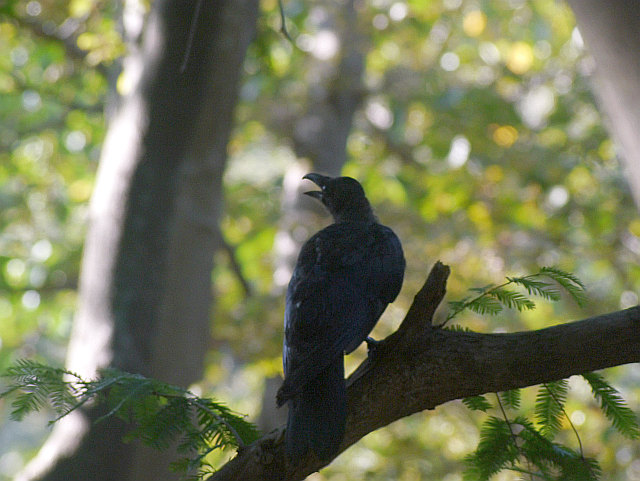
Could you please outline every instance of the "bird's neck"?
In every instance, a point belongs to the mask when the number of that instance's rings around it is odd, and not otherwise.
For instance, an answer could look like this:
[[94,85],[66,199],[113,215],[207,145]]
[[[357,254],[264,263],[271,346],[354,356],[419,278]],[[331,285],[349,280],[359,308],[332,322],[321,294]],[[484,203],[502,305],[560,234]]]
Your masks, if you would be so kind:
[[377,222],[377,218],[369,205],[359,207],[358,209],[349,209],[336,213],[334,213],[333,217],[335,223],[353,222],[358,222],[373,223]]

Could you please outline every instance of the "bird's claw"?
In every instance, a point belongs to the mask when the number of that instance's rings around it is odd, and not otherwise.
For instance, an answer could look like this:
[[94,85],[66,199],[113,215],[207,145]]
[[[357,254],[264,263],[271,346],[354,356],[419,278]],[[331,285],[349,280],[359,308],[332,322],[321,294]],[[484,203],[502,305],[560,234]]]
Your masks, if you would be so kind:
[[367,351],[368,357],[372,357],[374,356],[376,351],[381,343],[381,341],[376,340],[370,337],[366,337],[365,341],[367,345]]

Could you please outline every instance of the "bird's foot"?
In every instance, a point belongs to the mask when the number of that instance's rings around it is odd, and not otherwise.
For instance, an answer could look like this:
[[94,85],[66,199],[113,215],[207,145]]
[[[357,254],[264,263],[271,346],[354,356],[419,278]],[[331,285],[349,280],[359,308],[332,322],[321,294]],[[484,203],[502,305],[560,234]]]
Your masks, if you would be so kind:
[[377,350],[382,341],[379,341],[374,339],[368,336],[365,340],[368,350],[367,355],[368,353],[368,357],[372,358],[374,357]]

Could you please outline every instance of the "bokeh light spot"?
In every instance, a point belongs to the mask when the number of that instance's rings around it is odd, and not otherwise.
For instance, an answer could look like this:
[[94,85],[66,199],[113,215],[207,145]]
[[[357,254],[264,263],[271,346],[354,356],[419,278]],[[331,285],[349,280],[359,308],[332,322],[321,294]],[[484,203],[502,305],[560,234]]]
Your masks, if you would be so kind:
[[506,148],[510,147],[515,143],[518,138],[518,131],[514,127],[509,125],[496,127],[493,132],[492,137],[495,143],[500,146]]
[[466,34],[471,37],[475,37],[479,36],[483,32],[486,27],[487,21],[486,15],[482,11],[478,10],[474,10],[465,15],[463,22],[463,29]]
[[506,64],[508,69],[514,73],[520,75],[529,71],[532,66],[534,59],[533,50],[531,46],[524,42],[516,42],[511,47],[509,51]]

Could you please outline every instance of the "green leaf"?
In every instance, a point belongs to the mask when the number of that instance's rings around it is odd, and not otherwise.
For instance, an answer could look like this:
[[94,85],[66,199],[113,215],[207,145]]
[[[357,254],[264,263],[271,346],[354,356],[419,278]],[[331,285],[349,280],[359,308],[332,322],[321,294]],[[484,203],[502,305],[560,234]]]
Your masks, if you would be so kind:
[[493,288],[494,286],[494,284],[488,284],[488,285],[481,287],[475,287],[469,288],[469,291],[474,292],[481,294],[483,294],[487,292]]
[[511,390],[502,392],[499,394],[502,402],[507,406],[513,409],[518,409],[520,406],[521,397],[521,393],[520,389],[513,389]]
[[581,453],[563,445],[553,442],[536,429],[530,421],[525,418],[520,417],[513,421],[513,426],[517,424],[521,429],[518,435],[521,440],[521,453],[528,463],[537,467],[542,474],[542,479],[552,479],[560,481],[595,481],[599,478],[601,470],[598,464],[595,460],[583,457]]
[[502,304],[509,308],[514,308],[520,311],[527,310],[531,310],[535,308],[535,303],[526,297],[521,293],[503,288],[499,288],[490,292],[490,295],[496,298]]
[[485,295],[475,299],[467,304],[467,308],[479,314],[487,314],[494,315],[502,311],[503,307],[501,303],[495,299],[491,297]]
[[549,301],[557,301],[561,299],[560,293],[556,287],[551,284],[542,281],[534,280],[533,277],[539,276],[540,273],[525,277],[506,277],[510,281],[525,288],[530,295],[537,295]]
[[492,404],[482,395],[473,396],[462,399],[463,404],[468,408],[472,410],[481,411],[485,412],[492,408]]
[[464,474],[464,479],[471,481],[488,481],[493,475],[515,463],[519,455],[519,451],[513,442],[513,437],[509,425],[502,419],[495,417],[490,417],[482,426],[480,434],[480,441],[475,452],[465,458],[467,469]]
[[583,373],[582,376],[590,385],[595,398],[599,401],[602,410],[605,415],[611,422],[613,427],[625,436],[631,439],[637,439],[640,435],[640,429],[637,418],[634,412],[626,406],[626,403],[617,390],[607,383],[603,376],[594,372]]
[[564,271],[555,267],[543,267],[540,271],[540,273],[552,279],[565,289],[568,292],[578,305],[582,307],[586,303],[585,290],[585,286],[579,278],[572,274]]
[[454,332],[474,332],[467,326],[462,326],[458,324],[453,324],[455,325],[444,326],[443,329],[446,330]]
[[2,377],[11,379],[9,386],[0,396],[7,397],[15,393],[15,398],[12,403],[11,419],[20,421],[28,414],[50,406],[59,414],[64,414],[76,403],[74,394],[76,389],[73,384],[64,380],[64,376],[79,378],[74,373],[60,368],[54,368],[29,360],[19,360],[6,370]]
[[540,431],[543,436],[551,440],[562,427],[562,418],[564,415],[564,406],[568,391],[568,381],[564,379],[541,385],[537,394],[535,405],[535,412],[537,420],[540,425]]
[[[257,429],[243,417],[217,401],[198,397],[183,389],[135,374],[131,374],[112,369],[103,371],[100,378],[93,381],[86,381],[66,370],[47,366],[29,361],[18,361],[6,371],[4,376],[12,379],[8,388],[0,397],[13,396],[13,418],[20,419],[31,412],[50,406],[62,416],[81,406],[90,399],[103,406],[106,413],[96,423],[115,415],[135,425],[126,435],[124,440],[139,439],[146,444],[157,449],[165,449],[178,441],[178,451],[188,456],[186,464],[189,472],[206,472],[201,469],[206,464],[204,457],[213,450],[225,447],[238,447],[254,441],[259,435]],[[182,468],[186,463],[178,463]]]
[[514,284],[524,288],[529,295],[538,295],[550,301],[557,301],[561,298],[560,293],[556,285],[536,279],[543,276],[551,278],[557,284],[564,288],[581,306],[584,302],[584,284],[574,275],[552,267],[543,267],[540,271],[534,274],[522,277],[507,277],[507,282],[498,286],[490,285],[468,289],[472,292],[480,293],[474,298],[466,297],[460,301],[449,302],[450,312],[445,323],[454,318],[465,309],[469,309],[477,313],[495,315],[502,311],[503,306],[521,311],[534,309],[536,304],[522,293],[505,288],[510,285]]
[[457,311],[465,308],[466,307],[466,303],[469,298],[470,297],[467,297],[459,301],[452,301],[448,302],[449,308],[449,309],[453,311]]

